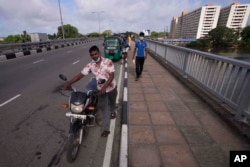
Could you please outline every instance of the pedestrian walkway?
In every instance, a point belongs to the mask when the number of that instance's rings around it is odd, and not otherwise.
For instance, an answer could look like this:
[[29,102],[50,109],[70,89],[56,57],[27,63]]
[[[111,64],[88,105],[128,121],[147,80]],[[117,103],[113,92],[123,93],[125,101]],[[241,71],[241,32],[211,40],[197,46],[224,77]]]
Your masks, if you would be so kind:
[[229,150],[250,150],[250,145],[241,140],[238,136],[233,133],[228,126],[224,124],[208,105],[202,101],[192,92],[181,83],[169,72],[163,67],[153,58],[149,55],[144,65],[144,70],[139,81],[135,81],[135,66],[132,62],[132,49],[129,53],[128,58],[128,112],[128,167],[183,167],[188,165],[190,167],[229,167]]

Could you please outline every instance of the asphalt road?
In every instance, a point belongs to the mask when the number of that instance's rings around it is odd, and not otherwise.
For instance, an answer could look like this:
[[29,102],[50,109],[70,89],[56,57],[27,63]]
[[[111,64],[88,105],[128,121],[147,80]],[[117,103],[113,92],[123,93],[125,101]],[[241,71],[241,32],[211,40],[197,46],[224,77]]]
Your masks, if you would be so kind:
[[[64,82],[58,78],[58,74],[62,73],[69,78],[80,72],[83,67],[90,61],[90,57],[88,51],[91,45],[97,45],[103,52],[102,41],[81,45],[68,47],[41,53],[34,55],[14,59],[6,61],[0,62],[0,126],[1,130],[0,141],[0,167],[11,167],[15,166],[24,167],[32,167],[57,166],[64,167],[71,166],[98,167],[103,166],[103,162],[107,142],[107,138],[100,138],[101,127],[97,125],[93,127],[89,128],[89,133],[81,148],[80,152],[77,159],[73,164],[69,164],[66,160],[65,144],[66,144],[69,126],[69,120],[65,116],[66,110],[61,108],[61,104],[68,101],[67,97],[62,96],[58,91]],[[114,136],[111,166],[118,166],[120,131],[120,120],[118,116],[115,124],[116,126]],[[83,89],[92,75],[91,74],[74,85],[78,89]],[[118,81],[121,62],[115,62],[116,72],[115,76]],[[118,113],[120,109],[120,105],[118,103]]]

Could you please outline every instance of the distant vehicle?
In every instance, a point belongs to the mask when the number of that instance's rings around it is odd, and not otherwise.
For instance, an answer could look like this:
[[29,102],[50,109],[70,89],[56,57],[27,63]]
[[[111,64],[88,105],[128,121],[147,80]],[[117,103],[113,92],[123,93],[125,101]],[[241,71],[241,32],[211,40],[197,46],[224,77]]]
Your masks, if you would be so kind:
[[122,38],[118,36],[112,36],[110,37],[106,37],[104,40],[104,50],[105,58],[108,58],[115,61],[120,60],[122,56]]
[[143,32],[145,37],[148,36],[150,36],[151,33],[149,29],[146,30],[145,28],[142,32]]
[[48,36],[46,33],[31,33],[29,34],[31,38],[31,42],[44,42],[49,41]]

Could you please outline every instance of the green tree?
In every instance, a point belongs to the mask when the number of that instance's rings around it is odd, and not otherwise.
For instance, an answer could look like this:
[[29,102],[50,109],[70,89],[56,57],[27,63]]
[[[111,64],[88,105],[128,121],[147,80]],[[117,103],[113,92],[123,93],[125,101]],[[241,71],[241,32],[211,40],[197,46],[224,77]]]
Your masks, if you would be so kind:
[[158,38],[159,34],[158,32],[152,31],[150,37],[154,38]]
[[89,37],[100,37],[100,34],[98,32],[94,32],[87,35]]
[[15,43],[23,41],[22,40],[21,36],[19,35],[10,35],[8,36],[4,39],[5,44],[6,43]]
[[102,36],[111,36],[112,35],[112,31],[110,30],[105,30],[102,34]]
[[[79,37],[80,34],[79,33],[77,28],[69,24],[65,25],[63,25],[64,33],[65,38],[74,38]],[[58,29],[57,36],[61,38],[63,38],[62,30],[62,26],[59,26]]]
[[206,37],[202,38],[201,38],[197,40],[199,46],[202,47],[206,47],[204,48],[209,47],[211,46],[211,44],[210,40]]
[[79,36],[79,38],[83,37],[87,37],[86,36],[80,33]]
[[158,38],[159,37],[163,38],[166,37],[166,32],[159,32],[158,34]]
[[241,46],[248,47],[250,47],[250,26],[246,26],[248,27],[245,27],[241,33]]
[[57,35],[54,33],[55,34],[50,35],[52,34],[48,34],[48,38],[51,40],[53,40],[57,39]]
[[165,32],[165,36],[168,38],[170,35],[170,33],[169,32]]
[[29,36],[25,30],[24,30],[22,35],[21,33],[22,42],[30,42],[31,40],[30,34]]
[[210,38],[213,47],[228,47],[233,45],[236,44],[237,40],[237,35],[234,30],[227,27],[221,26],[219,26],[214,29],[213,29],[208,33],[208,37]]
[[150,35],[150,37],[155,38],[163,38],[169,35],[168,34],[167,32],[158,32],[152,31]]
[[187,47],[194,48],[209,48],[211,45],[210,39],[206,37],[202,38],[196,40],[198,41],[194,41],[186,44]]

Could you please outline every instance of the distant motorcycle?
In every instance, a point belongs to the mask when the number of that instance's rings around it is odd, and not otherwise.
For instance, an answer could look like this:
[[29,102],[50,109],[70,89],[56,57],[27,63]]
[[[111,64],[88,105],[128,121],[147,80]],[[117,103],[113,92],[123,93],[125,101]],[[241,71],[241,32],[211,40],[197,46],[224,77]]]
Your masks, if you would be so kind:
[[[98,96],[98,91],[94,91],[90,90],[87,92],[83,92],[77,91],[74,87],[70,87],[69,90],[73,92],[71,94],[69,97],[69,104],[63,104],[62,107],[65,108],[69,108],[70,110],[71,111],[66,113],[66,117],[69,117],[70,121],[70,126],[68,139],[67,144],[67,158],[68,162],[72,163],[77,157],[82,141],[86,138],[87,134],[87,127],[93,126],[96,124],[94,123],[100,124],[100,122],[96,117],[97,110]],[[58,75],[62,80],[67,81],[67,78],[62,74]],[[65,95],[62,90],[61,92],[64,96]]]

